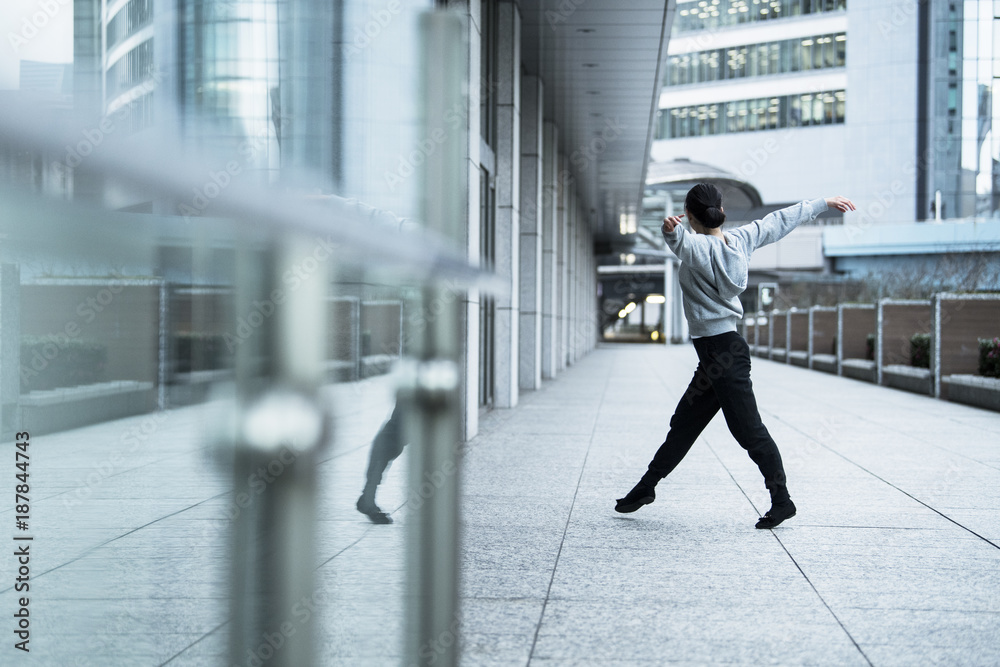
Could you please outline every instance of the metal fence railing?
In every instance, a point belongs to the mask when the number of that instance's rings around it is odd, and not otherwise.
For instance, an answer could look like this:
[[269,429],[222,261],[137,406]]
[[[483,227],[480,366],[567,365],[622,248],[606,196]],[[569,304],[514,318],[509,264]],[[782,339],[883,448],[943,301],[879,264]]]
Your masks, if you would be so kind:
[[[406,618],[393,637],[406,664],[457,664],[458,448],[461,438],[461,290],[501,291],[495,276],[470,264],[459,240],[465,226],[465,130],[451,136],[420,160],[413,200],[420,221],[413,225],[326,187],[317,192],[305,161],[313,122],[316,142],[330,141],[347,156],[349,138],[331,138],[328,125],[337,121],[307,90],[310,79],[350,78],[353,64],[334,59],[319,68],[309,52],[309,38],[327,39],[322,20],[311,26],[312,11],[336,23],[319,2],[286,3],[300,40],[279,68],[278,85],[296,89],[263,96],[266,118],[278,98],[289,106],[265,133],[269,147],[285,142],[278,173],[243,177],[222,142],[199,142],[222,126],[186,114],[183,104],[169,109],[178,117],[124,137],[110,132],[111,114],[85,118],[14,94],[0,103],[0,392],[5,442],[17,431],[58,432],[89,424],[122,440],[122,463],[193,416],[199,405],[200,441],[183,450],[187,457],[206,449],[222,475],[222,494],[205,489],[203,501],[236,508],[210,544],[223,550],[225,575],[215,584],[229,601],[203,636],[222,631],[229,637],[218,664],[295,665],[351,663],[350,639],[365,642],[365,634],[339,627],[335,599],[362,600],[348,573],[324,574],[321,555],[342,553],[336,529],[325,533],[331,498],[343,493],[330,485],[337,461],[359,458],[387,409],[365,397],[398,386],[398,408],[404,416],[411,489],[434,479],[434,489],[407,511],[400,598],[385,604]],[[439,120],[464,100],[464,28],[460,17],[450,12],[411,10],[396,28],[417,46],[422,77],[408,103],[417,111],[416,138],[440,133]],[[135,616],[127,632],[108,632],[109,642],[142,643],[176,615]],[[161,414],[133,448],[113,426],[117,419]],[[325,623],[294,625],[294,610],[319,598]],[[75,522],[96,511],[89,488],[63,520]],[[163,80],[182,88],[180,54]],[[157,16],[156,31],[174,29],[177,17]],[[185,482],[165,470],[158,482],[167,487]],[[391,368],[392,384],[371,384]],[[66,548],[91,549],[83,536]],[[172,101],[165,84],[154,93]],[[163,663],[178,652],[164,648]],[[72,664],[56,647],[55,659]]]

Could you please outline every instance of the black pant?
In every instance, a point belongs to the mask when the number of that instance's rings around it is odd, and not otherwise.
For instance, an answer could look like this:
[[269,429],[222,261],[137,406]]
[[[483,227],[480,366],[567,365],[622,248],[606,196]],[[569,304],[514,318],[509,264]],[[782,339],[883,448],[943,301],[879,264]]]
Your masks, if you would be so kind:
[[374,497],[377,488],[389,463],[395,459],[402,453],[405,443],[402,438],[400,409],[397,405],[394,409],[390,418],[382,427],[376,436],[372,444],[366,478],[366,482],[363,494],[370,498]]
[[665,442],[660,446],[643,477],[644,482],[653,486],[671,472],[688,452],[696,439],[721,408],[731,433],[760,469],[773,502],[781,502],[788,499],[785,474],[777,447],[761,420],[751,385],[749,348],[743,337],[734,331],[713,336],[693,339],[693,343],[699,358],[699,363],[692,380],[675,410]]

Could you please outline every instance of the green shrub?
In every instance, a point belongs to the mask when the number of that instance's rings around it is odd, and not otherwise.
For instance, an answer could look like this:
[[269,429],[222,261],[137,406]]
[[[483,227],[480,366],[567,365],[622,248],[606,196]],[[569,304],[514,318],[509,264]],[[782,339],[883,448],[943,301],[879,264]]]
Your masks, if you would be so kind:
[[95,341],[60,338],[49,336],[26,336],[21,337],[20,350],[21,379],[20,386],[21,393],[28,393],[35,390],[45,390],[98,383],[106,380],[107,346]]
[[910,337],[910,363],[912,367],[926,368],[930,368],[930,334],[918,333]]
[[993,339],[979,339],[979,360],[978,371],[980,375],[1000,378],[1000,336]]
[[869,333],[866,337],[866,360],[874,360],[875,342],[875,333]]
[[186,373],[195,371],[216,370],[232,367],[232,356],[222,334],[197,333],[183,332],[174,334],[173,339],[173,349],[176,373]]

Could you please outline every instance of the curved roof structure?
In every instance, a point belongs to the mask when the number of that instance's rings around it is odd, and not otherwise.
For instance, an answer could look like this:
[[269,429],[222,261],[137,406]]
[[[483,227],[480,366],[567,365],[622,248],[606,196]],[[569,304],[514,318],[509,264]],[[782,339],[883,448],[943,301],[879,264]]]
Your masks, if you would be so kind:
[[666,162],[652,162],[647,166],[646,186],[673,185],[684,187],[700,182],[710,182],[719,186],[727,198],[734,191],[742,195],[739,199],[747,199],[749,208],[755,208],[763,205],[760,194],[754,186],[739,176],[705,163],[695,162],[685,158],[679,158]]

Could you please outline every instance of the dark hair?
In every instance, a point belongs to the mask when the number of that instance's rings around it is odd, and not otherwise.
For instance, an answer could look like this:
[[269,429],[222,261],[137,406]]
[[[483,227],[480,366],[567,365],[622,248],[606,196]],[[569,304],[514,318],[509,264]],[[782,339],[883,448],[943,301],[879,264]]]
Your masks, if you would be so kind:
[[722,192],[716,185],[708,183],[699,183],[690,189],[686,197],[685,206],[696,219],[706,228],[719,228],[725,221],[726,217],[722,209]]

